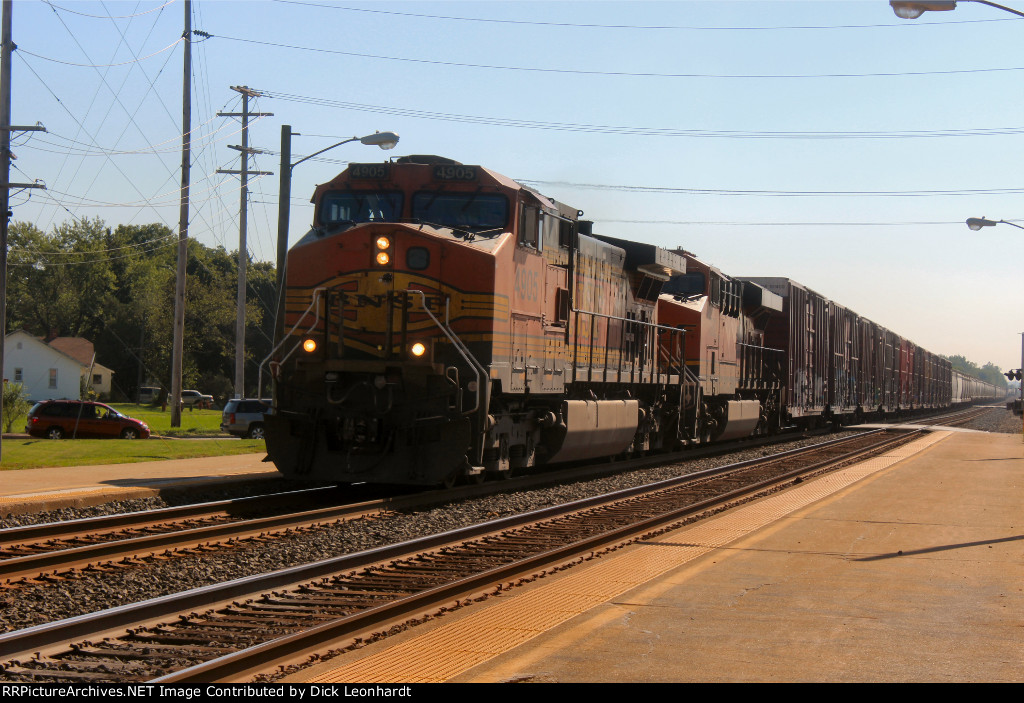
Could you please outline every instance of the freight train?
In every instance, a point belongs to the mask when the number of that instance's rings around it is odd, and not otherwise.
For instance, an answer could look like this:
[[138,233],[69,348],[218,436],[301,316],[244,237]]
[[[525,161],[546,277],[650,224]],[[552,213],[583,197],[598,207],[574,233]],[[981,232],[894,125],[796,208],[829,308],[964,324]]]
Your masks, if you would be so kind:
[[434,156],[411,156],[380,164],[354,164],[314,192],[314,226],[288,253],[276,344],[269,361],[275,404],[265,423],[268,456],[285,476],[319,481],[435,485],[507,477],[515,471],[572,461],[663,450],[828,423],[839,424],[989,399],[996,389],[952,371],[949,362],[787,278],[732,278],[689,253],[595,234],[583,213],[489,169]]

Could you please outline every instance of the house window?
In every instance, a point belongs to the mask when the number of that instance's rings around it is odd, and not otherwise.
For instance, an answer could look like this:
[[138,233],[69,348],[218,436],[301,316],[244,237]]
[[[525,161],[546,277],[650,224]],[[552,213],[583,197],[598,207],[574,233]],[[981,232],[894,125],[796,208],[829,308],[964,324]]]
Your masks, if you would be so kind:
[[53,389],[57,388],[57,368],[49,368],[49,388]]
[[14,383],[23,383],[23,368],[14,368]]
[[102,383],[102,375],[100,374],[94,374],[93,377],[93,385],[101,385]]

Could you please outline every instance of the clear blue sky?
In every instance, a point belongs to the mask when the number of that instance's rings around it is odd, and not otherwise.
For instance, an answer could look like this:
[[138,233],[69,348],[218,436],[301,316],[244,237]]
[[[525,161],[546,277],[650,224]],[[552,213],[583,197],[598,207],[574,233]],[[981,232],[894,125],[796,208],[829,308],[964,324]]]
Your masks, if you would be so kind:
[[[1018,368],[1024,327],[1024,231],[1004,224],[972,234],[963,223],[968,216],[1024,222],[1024,20],[979,4],[962,1],[954,12],[928,13],[916,21],[898,20],[885,0],[847,2],[465,2],[193,1],[193,28],[211,35],[195,41],[191,235],[208,245],[238,249],[238,179],[215,171],[238,168],[238,122],[215,115],[241,109],[233,84],[265,91],[252,109],[275,113],[252,126],[250,144],[267,150],[254,167],[276,173],[252,184],[248,250],[257,260],[275,258],[280,128],[293,125],[295,159],[345,138],[389,129],[403,138],[392,153],[351,143],[294,169],[291,241],[309,229],[312,188],[340,171],[348,160],[373,161],[408,153],[437,154],[498,170],[584,211],[600,233],[692,251],[730,275],[785,275],[939,353]],[[48,189],[14,196],[14,218],[48,230],[73,217],[100,217],[109,224],[161,222],[177,231],[181,107],[183,2],[15,1],[13,124],[45,124],[48,133],[16,136],[14,182],[42,180]]]

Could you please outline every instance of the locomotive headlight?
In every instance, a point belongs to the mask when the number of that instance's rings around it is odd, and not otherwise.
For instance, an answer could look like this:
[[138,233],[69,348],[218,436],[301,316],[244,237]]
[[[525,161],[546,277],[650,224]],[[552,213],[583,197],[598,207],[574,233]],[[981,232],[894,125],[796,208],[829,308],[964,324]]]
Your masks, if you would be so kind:
[[374,243],[376,250],[374,261],[379,266],[386,266],[390,264],[391,256],[392,240],[387,236],[382,235],[377,237]]
[[416,342],[409,348],[412,355],[416,357],[422,357],[426,353],[427,349],[426,345],[421,342]]
[[317,341],[311,338],[308,338],[303,341],[302,346],[304,351],[308,353],[313,353],[317,348]]

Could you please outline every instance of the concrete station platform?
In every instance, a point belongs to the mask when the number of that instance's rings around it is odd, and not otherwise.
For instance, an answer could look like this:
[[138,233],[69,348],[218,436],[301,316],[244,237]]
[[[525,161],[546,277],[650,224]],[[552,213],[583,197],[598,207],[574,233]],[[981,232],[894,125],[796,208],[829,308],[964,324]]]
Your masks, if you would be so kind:
[[514,682],[971,682],[1024,681],[1024,443],[1019,435],[937,431],[908,448],[845,469],[535,582],[506,596],[492,598],[292,676],[287,680],[321,683]]
[[228,456],[72,467],[44,468],[0,472],[0,515],[19,514],[71,507],[84,507],[113,501],[155,496],[164,490],[221,484],[265,478],[269,479],[281,477],[273,464],[263,462],[265,453]]

